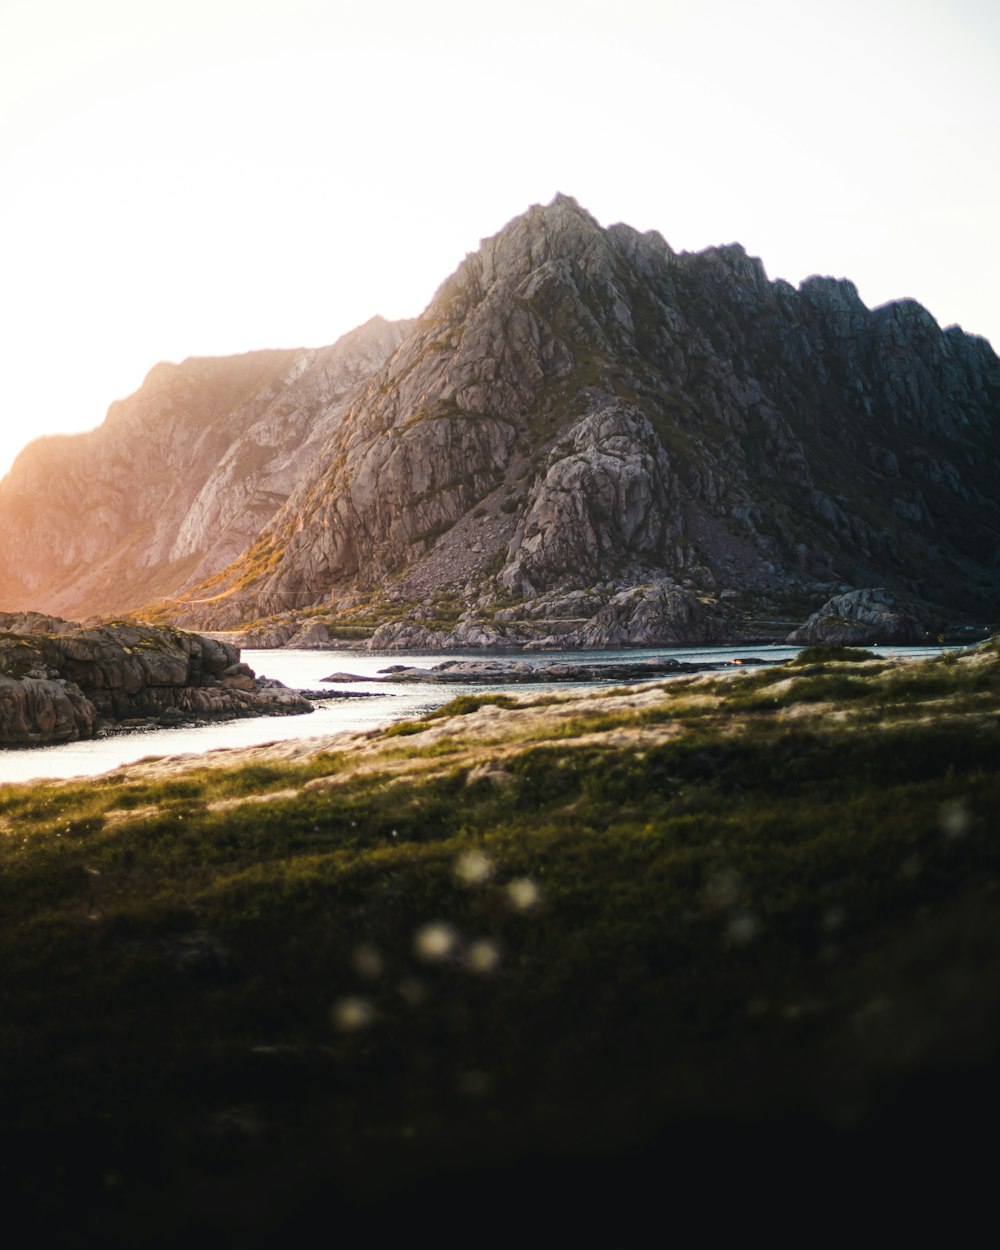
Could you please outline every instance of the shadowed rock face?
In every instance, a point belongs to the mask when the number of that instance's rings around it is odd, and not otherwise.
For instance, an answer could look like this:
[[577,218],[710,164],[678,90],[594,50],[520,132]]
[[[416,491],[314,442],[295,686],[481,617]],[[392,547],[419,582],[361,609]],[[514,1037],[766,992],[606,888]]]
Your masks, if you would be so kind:
[[445,588],[464,589],[468,603],[489,607],[496,591],[527,597],[600,585],[606,602],[623,588],[672,580],[711,595],[724,589],[801,591],[878,582],[969,611],[989,611],[997,595],[1000,513],[992,483],[999,454],[1000,366],[988,343],[954,328],[944,331],[912,300],[869,311],[851,283],[813,277],[798,288],[768,281],[761,264],[736,245],[678,256],[658,235],[600,226],[571,199],[559,196],[551,206],[529,210],[470,256],[444,285],[396,355],[376,374],[252,552],[222,578],[223,599],[191,607],[188,619],[221,625],[388,585],[417,598]]
[[829,644],[865,645],[887,643],[906,645],[923,641],[926,632],[912,615],[901,608],[890,593],[882,587],[854,591],[834,597],[808,618],[803,625],[789,635],[788,642],[801,645]]
[[[79,471],[70,486],[33,481],[27,521],[25,476],[42,452],[31,453],[0,492],[0,518],[15,494],[22,510],[5,548],[9,596],[44,607],[93,603],[92,582],[113,576],[101,553],[122,541],[121,515],[132,517],[127,557],[141,569],[128,589],[134,607],[169,589],[171,618],[198,628],[226,628],[268,616],[378,591],[417,604],[456,590],[470,613],[456,630],[469,644],[512,636],[499,617],[511,599],[555,603],[582,591],[591,607],[576,633],[611,637],[611,625],[592,620],[623,592],[644,586],[643,599],[671,588],[706,602],[725,592],[822,602],[839,586],[878,586],[958,613],[995,617],[1000,588],[1000,504],[994,487],[1000,454],[1000,365],[989,344],[954,327],[944,330],[913,300],[868,310],[850,282],[811,277],[798,288],[768,280],[761,264],[736,245],[677,255],[655,231],[643,235],[621,224],[605,230],[571,199],[561,195],[549,206],[531,208],[466,258],[415,324],[376,334],[381,347],[359,361],[349,393],[318,381],[319,357],[274,353],[252,358],[260,382],[222,381],[228,362],[213,362],[212,402],[220,412],[242,414],[236,428],[204,420],[207,400],[188,403],[192,446],[210,428],[220,446],[190,469],[175,435],[144,445],[133,421],[116,447],[135,472],[136,448],[183,484],[184,502],[161,513],[146,501],[168,488],[112,468],[107,455],[93,457],[102,493]],[[58,596],[48,595],[23,561],[32,544],[63,553]],[[256,469],[251,447],[273,447],[285,413],[294,428],[280,457]],[[648,637],[644,627],[623,617],[617,604],[618,634]],[[250,545],[221,573],[199,583],[242,545]],[[672,638],[685,639],[686,623],[671,610]],[[153,371],[150,396],[170,379]],[[170,391],[156,412],[179,406]]]
[[257,680],[234,646],[178,630],[120,623],[88,629],[77,627],[57,634],[35,635],[0,634],[0,745],[37,744],[90,738],[98,728],[127,720],[157,718],[166,722],[186,716],[215,719],[312,711],[311,703],[279,684]]
[[716,641],[721,635],[719,624],[704,608],[698,598],[676,587],[659,585],[636,587],[617,593],[607,605],[594,615],[580,633],[579,644],[585,648],[593,648],[654,645],[665,641],[687,643]]

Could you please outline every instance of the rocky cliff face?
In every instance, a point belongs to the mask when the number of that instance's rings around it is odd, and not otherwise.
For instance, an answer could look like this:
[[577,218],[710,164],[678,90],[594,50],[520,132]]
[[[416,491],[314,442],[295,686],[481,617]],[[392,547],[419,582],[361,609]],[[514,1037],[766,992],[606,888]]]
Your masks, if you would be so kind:
[[[840,591],[880,585],[937,614],[996,616],[1000,585],[1000,504],[994,487],[1000,454],[1000,365],[989,344],[954,327],[943,330],[912,300],[869,311],[850,282],[812,277],[798,288],[768,280],[761,264],[736,245],[677,255],[658,234],[599,225],[570,198],[562,196],[519,217],[466,259],[404,336],[399,329],[354,391],[335,401],[317,357],[246,358],[268,376],[245,388],[250,412],[217,394],[219,410],[244,414],[238,435],[222,422],[215,450],[191,466],[193,452],[162,447],[182,496],[169,526],[141,510],[118,470],[100,470],[101,494],[80,475],[58,498],[57,538],[37,515],[6,541],[7,568],[18,568],[17,602],[78,612],[89,579],[123,566],[100,553],[127,541],[127,559],[157,576],[130,586],[132,604],[173,583],[165,610],[179,623],[213,629],[314,607],[337,637],[400,639],[420,630],[456,641],[536,642],[550,635],[576,645],[731,634],[736,616],[796,614],[798,620]],[[58,595],[41,598],[21,555],[32,543],[63,552]],[[271,455],[286,416],[311,430],[304,453]],[[0,497],[24,499],[30,456]],[[252,535],[254,541],[224,571],[197,582]],[[297,617],[289,636],[317,623]],[[92,504],[85,520],[76,496]],[[33,498],[51,488],[35,480]],[[122,516],[135,517],[123,539]]]
[[0,607],[36,607],[82,615],[125,610],[213,574],[241,553],[291,492],[339,416],[353,388],[395,349],[409,326],[376,318],[325,349],[259,352],[233,358],[192,360],[155,366],[137,394],[112,406],[103,425],[86,435],[38,440],[26,448],[0,486]]
[[[386,592],[414,604],[457,589],[471,606],[470,623],[515,600],[586,588],[598,594],[600,611],[627,587],[675,585],[700,596],[782,594],[822,602],[840,586],[885,585],[960,612],[995,612],[999,579],[1000,511],[994,485],[1000,450],[1000,366],[988,343],[953,327],[944,331],[912,300],[869,311],[850,282],[814,277],[797,289],[767,279],[762,266],[736,245],[676,255],[659,235],[617,226],[604,230],[571,199],[560,197],[549,207],[532,209],[482,245],[443,286],[396,355],[374,375],[259,540],[214,586],[215,602],[190,606],[187,618],[219,626],[365,592]],[[586,636],[604,637],[597,622]]]
[[101,728],[142,719],[165,725],[193,717],[202,720],[311,712],[312,703],[279,683],[256,678],[232,645],[175,629],[120,623],[88,629],[57,621],[57,632],[41,631],[24,635],[0,632],[0,746],[65,742],[91,737]]

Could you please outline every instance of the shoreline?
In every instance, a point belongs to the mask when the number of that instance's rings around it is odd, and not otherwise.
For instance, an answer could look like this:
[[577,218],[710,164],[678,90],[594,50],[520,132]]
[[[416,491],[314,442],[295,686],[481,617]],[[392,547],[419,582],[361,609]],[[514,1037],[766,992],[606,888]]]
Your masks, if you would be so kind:
[[[489,691],[496,696],[549,692],[563,696],[620,685],[634,689],[643,684],[681,680],[699,673],[688,670],[651,671],[644,662],[630,682],[609,671],[605,680],[597,672],[590,680],[542,674],[533,680],[486,679],[481,672],[465,676],[432,673],[427,681],[412,671],[384,681],[385,658],[427,662],[426,676],[437,656],[421,655],[379,657],[365,652],[351,651],[351,660],[372,672],[353,672],[353,685],[368,684],[369,690],[318,690],[327,653],[285,649],[246,655],[258,671],[275,674],[292,692],[304,691],[313,708],[306,721],[294,716],[257,716],[207,720],[186,719],[173,726],[150,723],[124,727],[96,738],[56,743],[25,743],[0,748],[0,787],[50,779],[97,778],[153,753],[160,756],[202,755],[219,750],[252,751],[263,744],[295,742],[374,731],[411,716],[418,716],[456,697]],[[767,661],[762,665],[734,664],[731,652],[714,669],[716,676],[731,676],[743,671],[766,671],[783,659],[775,655],[755,657]],[[883,659],[931,656],[943,649],[937,648],[872,648]],[[476,655],[491,662],[518,662],[481,649]],[[537,668],[550,667],[545,656],[522,661]],[[707,661],[700,675],[710,677],[713,661]],[[597,653],[613,661],[617,648]],[[784,647],[786,660],[800,649]],[[713,647],[700,649],[709,653],[727,649]],[[685,647],[687,654],[700,648]]]

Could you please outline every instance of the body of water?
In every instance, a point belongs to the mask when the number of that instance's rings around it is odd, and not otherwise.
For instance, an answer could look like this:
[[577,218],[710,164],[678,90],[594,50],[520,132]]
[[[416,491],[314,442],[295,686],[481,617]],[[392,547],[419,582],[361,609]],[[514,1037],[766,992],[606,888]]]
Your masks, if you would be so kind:
[[[339,700],[320,705],[310,714],[282,717],[265,717],[203,725],[124,733],[105,738],[44,747],[0,749],[0,784],[43,778],[94,776],[145,757],[200,753],[220,747],[244,747],[285,740],[327,735],[341,731],[358,731],[423,714],[461,694],[482,691],[528,694],[544,690],[567,691],[594,687],[602,682],[543,684],[380,684],[374,681],[322,687],[320,679],[333,672],[348,672],[374,679],[388,665],[409,665],[429,668],[450,659],[498,658],[495,652],[467,652],[451,654],[366,653],[345,649],[332,651],[245,650],[242,657],[259,675],[276,678],[292,688],[381,693],[379,698]],[[691,663],[745,660],[756,656],[774,661],[791,658],[800,648],[781,646],[754,647],[657,648],[586,652],[576,651],[507,654],[503,657],[541,667],[556,662],[599,664],[647,659],[674,658]],[[882,648],[883,653],[917,658],[940,653],[941,647]]]

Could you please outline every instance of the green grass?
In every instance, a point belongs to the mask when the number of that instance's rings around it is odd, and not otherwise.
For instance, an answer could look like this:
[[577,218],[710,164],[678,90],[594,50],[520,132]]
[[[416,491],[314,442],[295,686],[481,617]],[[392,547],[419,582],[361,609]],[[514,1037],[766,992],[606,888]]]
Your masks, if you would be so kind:
[[834,662],[847,662],[860,663],[876,659],[875,653],[858,647],[824,644],[805,647],[788,664],[794,667]]
[[[649,1145],[683,1126],[746,1126],[773,1143],[789,1115],[819,1137],[845,1123],[853,1151],[905,1117],[922,1092],[990,1061],[1000,1037],[1000,845],[994,837],[1000,801],[999,655],[985,650],[978,661],[950,656],[929,664],[847,663],[831,655],[729,679],[672,681],[637,699],[627,690],[551,707],[494,695],[466,695],[421,721],[394,726],[364,746],[290,765],[266,758],[235,769],[191,768],[169,776],[5,787],[0,793],[0,966],[3,970],[3,1143],[15,1162],[6,1174],[19,1201],[44,1196],[48,1218],[160,1245],[203,1227],[253,1238],[317,1200],[398,1202],[418,1181],[429,1195],[474,1167],[490,1177],[545,1156],[538,1182],[567,1158],[599,1159],[614,1176],[655,1159],[676,1170],[680,1158]],[[525,709],[480,735],[474,713],[484,705]],[[419,953],[432,936],[444,953],[435,960]]]

